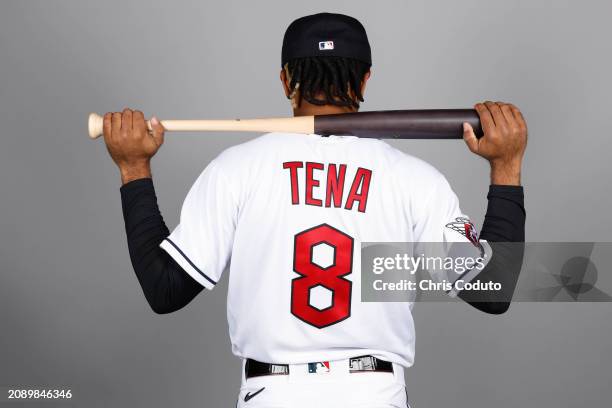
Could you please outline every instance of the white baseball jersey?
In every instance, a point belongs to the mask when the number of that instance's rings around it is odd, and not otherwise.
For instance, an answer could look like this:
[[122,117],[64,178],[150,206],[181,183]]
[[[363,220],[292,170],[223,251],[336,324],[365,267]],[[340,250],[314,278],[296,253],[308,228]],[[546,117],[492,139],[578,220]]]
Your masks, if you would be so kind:
[[467,240],[464,236],[444,225],[462,216],[457,198],[442,174],[423,161],[402,152],[379,140],[342,136],[323,137],[312,134],[271,133],[227,149],[209,164],[188,193],[181,212],[180,224],[161,245],[194,279],[208,289],[213,288],[229,264],[227,312],[232,349],[237,356],[276,364],[300,364],[315,361],[333,361],[361,355],[370,355],[405,366],[413,364],[415,335],[410,303],[361,303],[360,242],[435,242]]

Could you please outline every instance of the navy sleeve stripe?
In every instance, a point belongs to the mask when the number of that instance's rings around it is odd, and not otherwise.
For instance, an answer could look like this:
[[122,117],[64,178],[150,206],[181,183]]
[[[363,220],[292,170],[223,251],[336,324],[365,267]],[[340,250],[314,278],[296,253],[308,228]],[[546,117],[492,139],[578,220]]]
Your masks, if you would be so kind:
[[172,245],[189,264],[191,267],[212,284],[215,285],[218,283],[212,279],[199,269],[186,255],[173,241],[166,237],[165,241],[166,241]]

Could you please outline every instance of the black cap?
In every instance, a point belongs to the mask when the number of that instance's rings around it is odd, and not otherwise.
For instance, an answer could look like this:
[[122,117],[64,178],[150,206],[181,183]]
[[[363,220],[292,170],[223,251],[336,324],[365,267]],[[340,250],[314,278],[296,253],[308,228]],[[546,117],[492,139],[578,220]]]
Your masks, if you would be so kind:
[[295,58],[323,56],[334,56],[351,58],[371,64],[371,51],[366,32],[362,24],[355,18],[341,14],[325,13],[320,13],[299,18],[291,23],[285,33],[282,47],[281,66],[284,66],[287,61]]

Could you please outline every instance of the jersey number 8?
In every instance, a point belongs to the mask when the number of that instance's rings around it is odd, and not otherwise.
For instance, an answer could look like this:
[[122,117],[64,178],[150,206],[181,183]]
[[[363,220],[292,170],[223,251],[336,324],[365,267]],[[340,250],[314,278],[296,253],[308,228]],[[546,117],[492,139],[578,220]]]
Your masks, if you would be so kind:
[[[294,240],[294,261],[293,270],[301,276],[292,280],[291,301],[291,313],[301,320],[318,328],[323,328],[340,322],[350,317],[352,282],[344,278],[352,272],[353,254],[353,238],[342,232],[326,224],[322,224],[296,234]],[[328,266],[324,267],[317,264],[313,261],[314,248],[321,244],[327,244],[334,249],[333,262]],[[318,286],[322,286],[331,292],[331,304],[327,307],[320,309],[312,306],[310,299],[312,290]]]

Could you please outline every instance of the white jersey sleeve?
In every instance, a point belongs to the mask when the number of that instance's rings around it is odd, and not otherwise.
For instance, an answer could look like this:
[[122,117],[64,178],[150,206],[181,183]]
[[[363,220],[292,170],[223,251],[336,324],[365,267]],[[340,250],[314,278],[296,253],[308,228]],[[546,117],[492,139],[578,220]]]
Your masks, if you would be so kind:
[[459,218],[464,219],[469,219],[461,211],[459,204],[459,200],[447,181],[439,172],[438,174],[430,180],[431,185],[426,197],[420,202],[415,205],[415,212],[414,217],[415,223],[414,228],[415,236],[418,242],[447,242],[466,241],[468,238],[460,232],[447,227],[447,224]]
[[211,289],[216,285],[230,258],[236,225],[238,209],[236,195],[231,191],[232,186],[226,178],[217,159],[209,164],[191,188],[183,204],[180,219],[180,223],[170,235],[160,245],[190,276],[206,288]]
[[[444,176],[438,173],[433,179],[429,195],[416,209],[414,230],[417,244],[417,251],[423,253],[427,256],[438,257],[444,260],[452,259],[455,266],[468,260],[468,267],[463,266],[457,267],[455,271],[427,268],[435,280],[440,281],[444,280],[454,282],[460,279],[464,282],[469,282],[477,276],[491,259],[492,253],[489,245],[484,241],[480,241],[478,233],[474,225],[466,215],[462,213],[459,204],[459,200]],[[456,296],[458,291],[453,289],[447,293],[452,296]],[[480,260],[472,264],[471,260]]]

